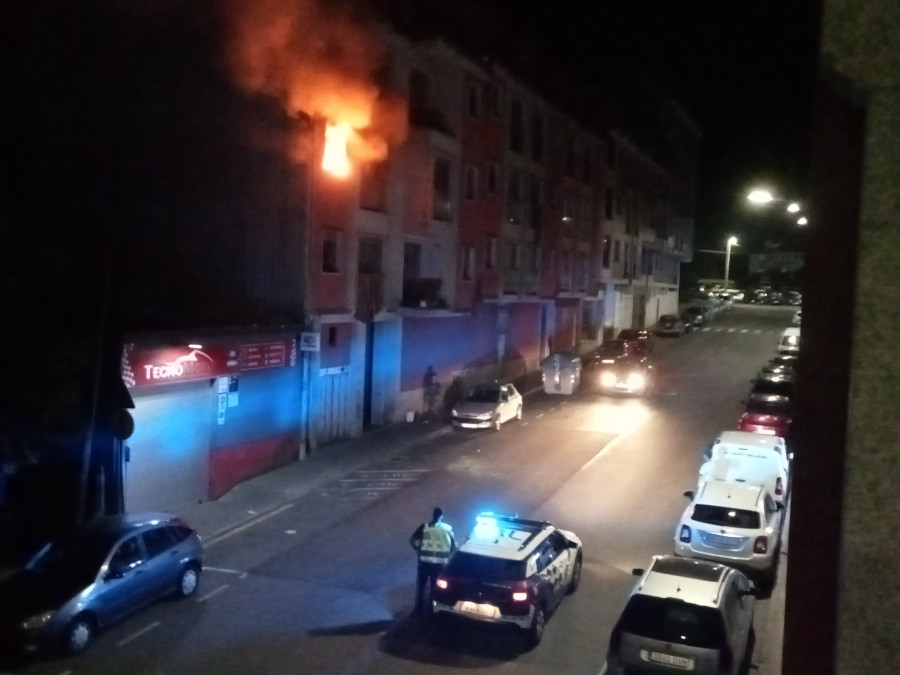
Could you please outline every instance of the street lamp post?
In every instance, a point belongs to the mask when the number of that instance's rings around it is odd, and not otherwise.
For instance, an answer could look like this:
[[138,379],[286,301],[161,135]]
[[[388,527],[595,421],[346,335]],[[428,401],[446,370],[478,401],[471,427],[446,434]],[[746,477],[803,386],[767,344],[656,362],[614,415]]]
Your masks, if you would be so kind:
[[726,249],[725,265],[724,284],[724,289],[727,294],[729,283],[730,261],[732,246],[739,245],[736,237],[732,236],[727,240]]

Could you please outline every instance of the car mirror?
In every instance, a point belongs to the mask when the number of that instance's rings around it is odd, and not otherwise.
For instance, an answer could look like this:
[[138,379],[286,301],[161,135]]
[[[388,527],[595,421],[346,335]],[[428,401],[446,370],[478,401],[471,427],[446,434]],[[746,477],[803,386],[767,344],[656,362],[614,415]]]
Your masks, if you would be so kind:
[[633,568],[632,571],[632,575],[635,576],[641,576],[645,573],[643,568]]
[[683,493],[683,496],[688,497],[686,498],[693,499],[694,497],[694,491],[687,491]]

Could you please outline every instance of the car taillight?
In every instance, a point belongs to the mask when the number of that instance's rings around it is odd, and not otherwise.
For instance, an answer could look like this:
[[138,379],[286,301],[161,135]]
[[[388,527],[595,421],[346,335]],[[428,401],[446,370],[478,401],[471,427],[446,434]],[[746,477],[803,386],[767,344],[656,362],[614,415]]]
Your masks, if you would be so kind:
[[754,545],[754,553],[765,554],[768,549],[768,538],[765,536],[760,536],[756,538]]
[[435,585],[442,590],[446,590],[449,586],[447,579],[440,577],[436,580]]
[[777,477],[776,482],[775,489],[775,493],[777,497],[783,495],[783,482],[781,477]]
[[691,540],[691,528],[686,525],[682,525],[679,536],[679,540],[682,542],[689,543]]
[[512,600],[516,602],[524,602],[529,600],[529,589],[527,583],[521,582],[512,587]]

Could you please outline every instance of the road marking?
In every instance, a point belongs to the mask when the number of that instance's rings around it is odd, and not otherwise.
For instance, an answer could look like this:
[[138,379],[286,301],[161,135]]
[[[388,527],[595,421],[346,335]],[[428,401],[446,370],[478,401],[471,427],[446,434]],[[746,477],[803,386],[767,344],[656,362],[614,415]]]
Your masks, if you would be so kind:
[[158,621],[157,621],[150,624],[149,625],[125,638],[117,643],[117,646],[123,646],[129,643],[154,629],[162,624]]
[[244,573],[243,571],[226,568],[221,568],[206,566],[204,566],[204,571],[211,571],[229,574],[240,575]]
[[604,663],[598,673],[598,675],[605,675],[607,671],[607,666],[605,662]]
[[224,584],[222,585],[199,598],[198,597],[198,602],[203,602],[213,597],[228,588],[230,584]]
[[613,439],[602,448],[577,471],[580,473],[588,469],[596,461],[608,451],[632,434],[642,425],[638,424],[620,434]]
[[218,543],[242,531],[260,523],[293,507],[294,503],[290,503],[267,513],[257,518],[251,520],[231,530],[225,532],[220,535],[214,536],[205,541],[203,545],[208,546]]

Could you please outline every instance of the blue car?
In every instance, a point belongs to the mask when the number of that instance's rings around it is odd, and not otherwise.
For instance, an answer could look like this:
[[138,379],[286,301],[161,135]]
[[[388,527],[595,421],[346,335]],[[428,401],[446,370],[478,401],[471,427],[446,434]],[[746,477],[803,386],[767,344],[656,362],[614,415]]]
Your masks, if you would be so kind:
[[203,561],[203,548],[199,535],[178,517],[164,512],[104,517],[75,529],[44,546],[26,565],[0,584],[0,650],[18,653],[45,651],[80,652],[88,647],[99,629],[165,596],[189,597],[197,592]]

